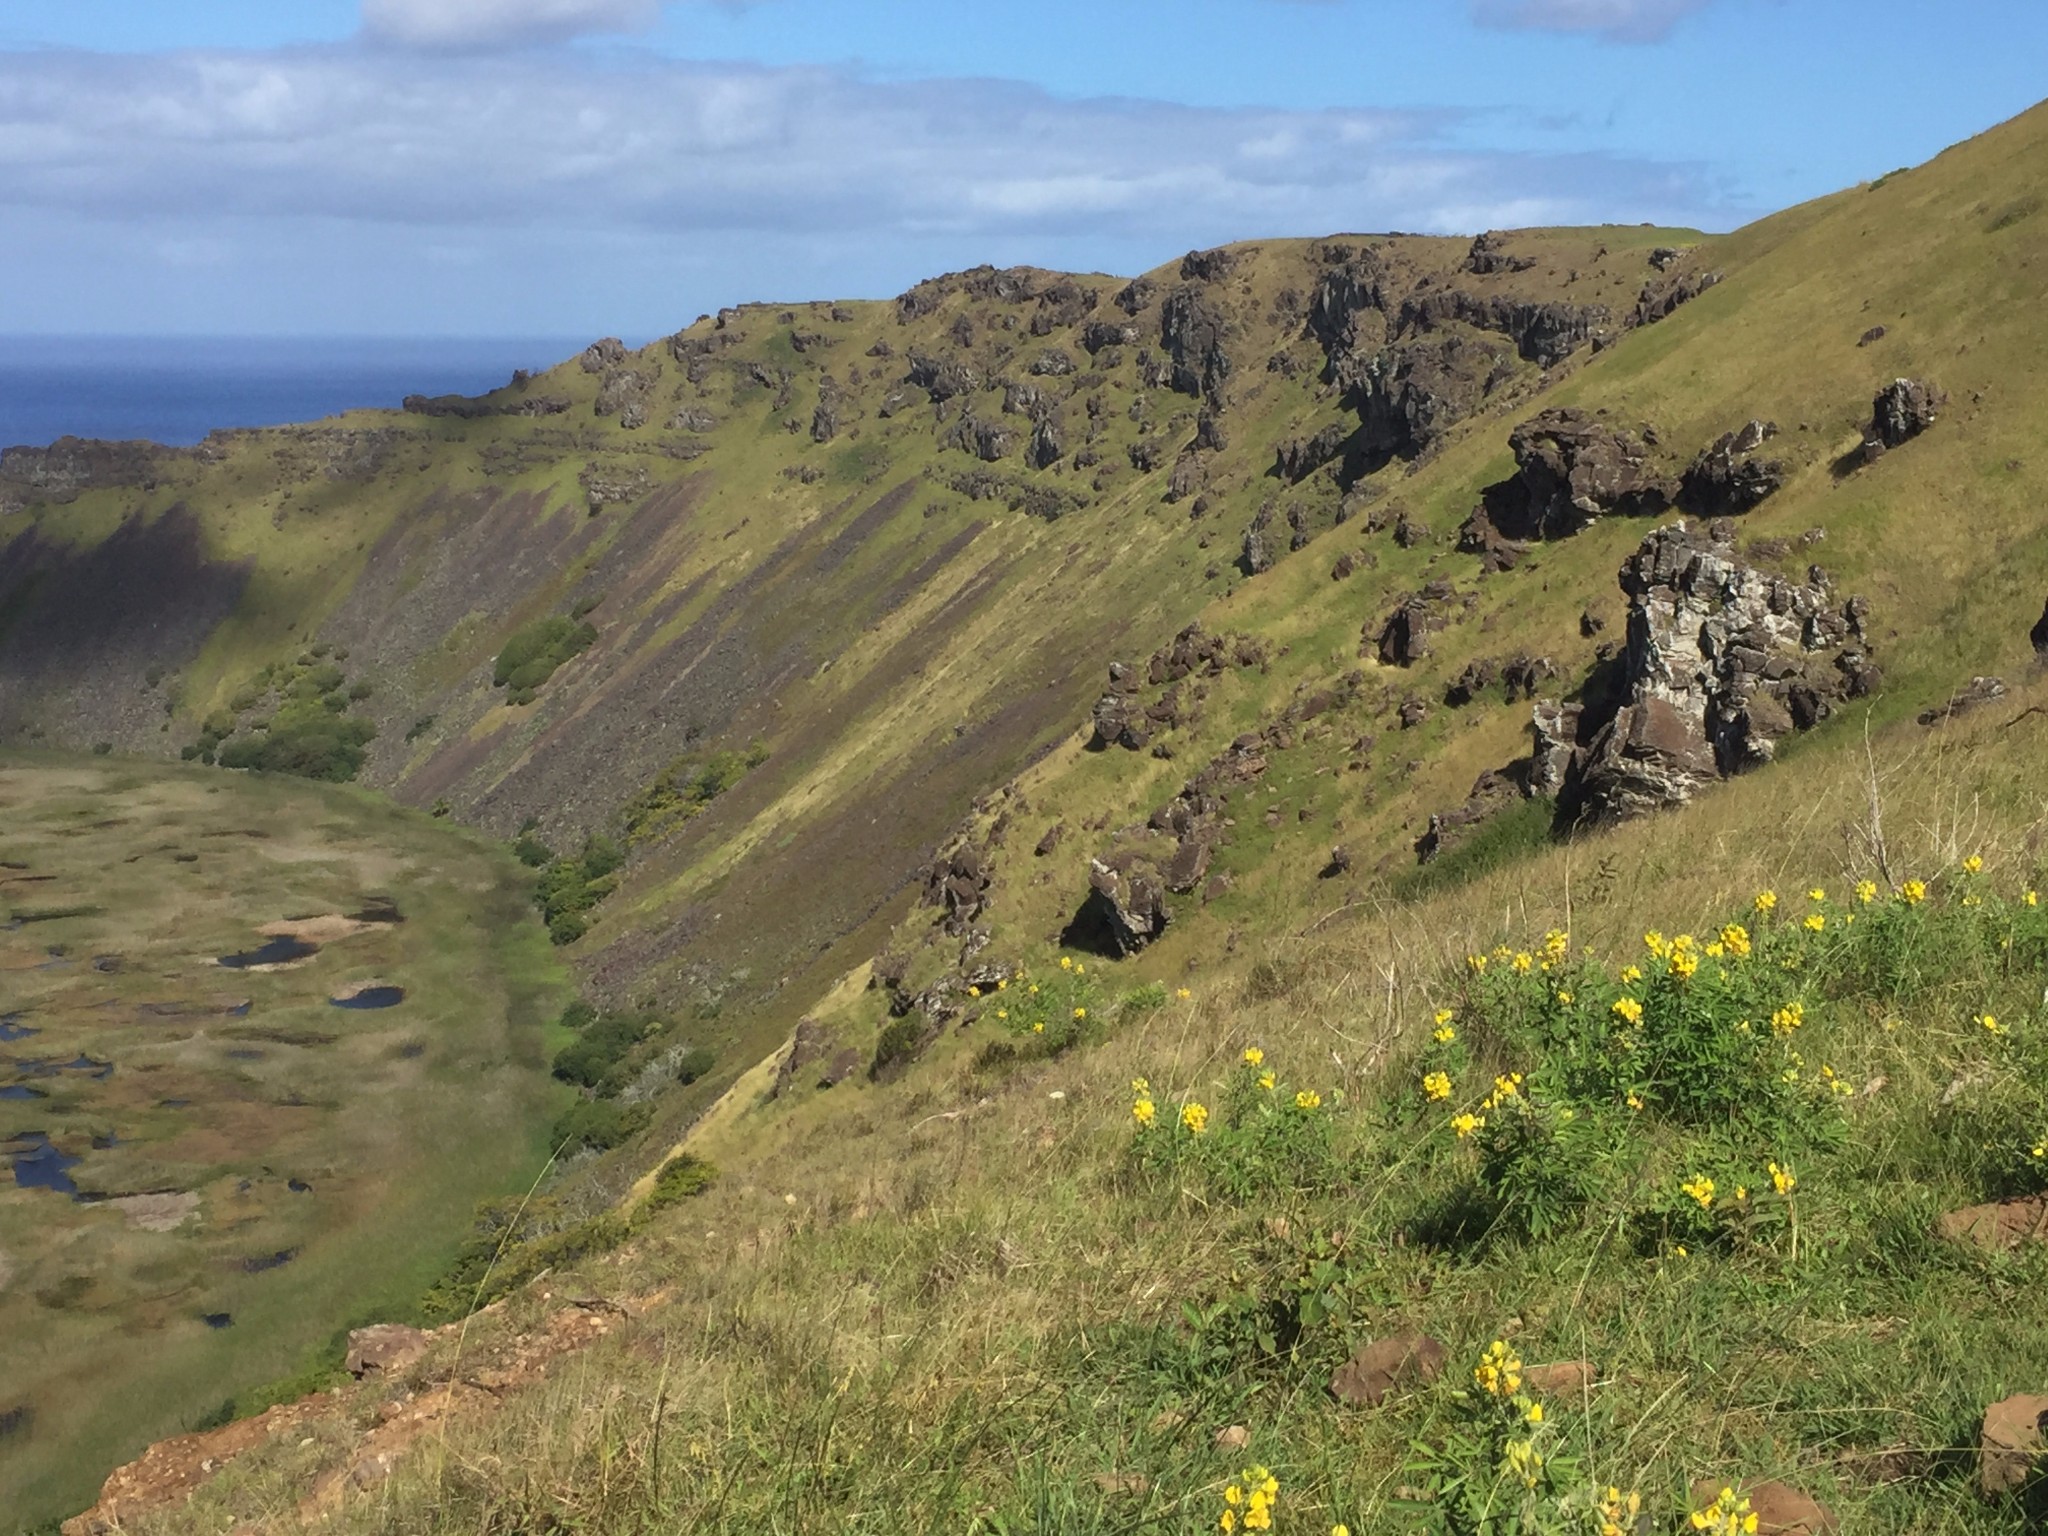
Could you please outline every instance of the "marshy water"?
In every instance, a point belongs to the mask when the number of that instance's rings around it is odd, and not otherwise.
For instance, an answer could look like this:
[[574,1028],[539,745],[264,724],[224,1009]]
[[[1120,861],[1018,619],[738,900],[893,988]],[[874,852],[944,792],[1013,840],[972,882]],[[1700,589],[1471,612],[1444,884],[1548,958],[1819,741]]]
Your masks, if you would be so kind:
[[219,957],[218,965],[232,969],[246,969],[251,967],[281,965],[309,958],[319,952],[319,946],[289,935],[281,935],[271,938],[254,950]]
[[339,1008],[357,1010],[375,1010],[393,1007],[404,1000],[405,992],[403,988],[387,985],[379,985],[360,989],[352,993],[329,998],[330,1005]]

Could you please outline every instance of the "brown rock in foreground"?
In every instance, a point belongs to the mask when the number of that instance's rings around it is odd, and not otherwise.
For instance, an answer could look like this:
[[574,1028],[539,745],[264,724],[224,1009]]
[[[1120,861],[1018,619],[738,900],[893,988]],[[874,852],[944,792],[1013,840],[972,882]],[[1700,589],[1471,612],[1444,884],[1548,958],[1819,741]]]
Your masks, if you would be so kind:
[[2020,1490],[2028,1480],[2044,1446],[2042,1427],[2048,1416],[2048,1396],[2018,1394],[1991,1405],[1985,1411],[1980,1436],[1979,1469],[1980,1488],[1988,1498]]
[[[1750,1501],[1751,1510],[1757,1517],[1756,1536],[1819,1536],[1839,1529],[1839,1522],[1831,1510],[1809,1496],[1780,1482],[1768,1481],[1737,1486],[1737,1492]],[[1694,1505],[1704,1508],[1712,1503],[1726,1484],[1703,1478],[1692,1486]]]
[[2048,1238],[2048,1197],[2036,1196],[1974,1206],[1943,1214],[1937,1222],[1937,1231],[1944,1238],[1972,1243],[1992,1250],[2011,1249],[2024,1241]]
[[1378,1406],[1399,1386],[1431,1382],[1440,1375],[1449,1355],[1444,1343],[1415,1331],[1403,1331],[1361,1347],[1332,1377],[1329,1391],[1342,1402],[1355,1406]]
[[430,1345],[430,1336],[419,1329],[399,1324],[380,1324],[354,1330],[349,1334],[345,1365],[350,1374],[360,1379],[372,1373],[387,1377],[394,1375],[421,1357]]

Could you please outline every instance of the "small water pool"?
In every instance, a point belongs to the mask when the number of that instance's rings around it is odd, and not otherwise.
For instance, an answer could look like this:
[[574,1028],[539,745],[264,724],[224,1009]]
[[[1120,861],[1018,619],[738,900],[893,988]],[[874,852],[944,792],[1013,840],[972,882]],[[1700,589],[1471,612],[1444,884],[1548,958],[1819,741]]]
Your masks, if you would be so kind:
[[37,1033],[37,1029],[21,1024],[22,1014],[18,1012],[0,1014],[0,1043],[11,1043],[31,1037]]
[[0,1101],[9,1100],[30,1100],[48,1097],[43,1091],[22,1083],[0,1084]]
[[18,1187],[44,1189],[77,1197],[78,1189],[69,1171],[81,1161],[79,1157],[63,1153],[41,1131],[19,1134],[6,1144],[10,1154],[15,1181]]
[[254,950],[219,957],[218,963],[225,968],[244,969],[256,966],[279,965],[310,957],[318,952],[318,946],[288,935],[281,935],[271,938]]
[[347,1009],[382,1009],[392,1007],[403,1001],[405,994],[404,988],[392,986],[373,986],[360,989],[352,994],[330,998],[330,1005]]

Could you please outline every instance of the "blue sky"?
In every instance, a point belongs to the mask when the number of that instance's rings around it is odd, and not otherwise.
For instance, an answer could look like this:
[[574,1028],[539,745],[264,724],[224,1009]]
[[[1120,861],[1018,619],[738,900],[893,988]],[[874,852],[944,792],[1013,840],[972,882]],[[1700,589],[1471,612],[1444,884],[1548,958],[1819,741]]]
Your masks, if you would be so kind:
[[730,301],[889,295],[924,275],[988,260],[1130,273],[1222,239],[1394,228],[1457,231],[1524,223],[1656,220],[1718,229],[1912,162],[2034,104],[2048,77],[2048,5],[2029,0],[1449,0],[890,0],[3,0],[0,15],[0,333],[656,335]]

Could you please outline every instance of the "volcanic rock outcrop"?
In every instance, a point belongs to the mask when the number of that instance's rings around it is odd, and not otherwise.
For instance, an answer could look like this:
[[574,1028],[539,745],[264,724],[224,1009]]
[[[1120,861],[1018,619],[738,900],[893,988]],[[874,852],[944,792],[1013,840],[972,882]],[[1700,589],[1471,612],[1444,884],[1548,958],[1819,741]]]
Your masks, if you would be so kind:
[[1880,679],[1865,650],[1866,604],[1858,598],[1841,603],[1817,568],[1805,584],[1774,577],[1736,560],[1727,524],[1703,531],[1679,522],[1654,531],[1621,568],[1620,584],[1629,598],[1628,639],[1617,686],[1600,703],[1589,703],[1576,722],[1554,702],[1535,706],[1536,747],[1530,780],[1541,787],[1556,782],[1564,732],[1575,739],[1561,787],[1564,814],[1597,822],[1620,820],[1689,801],[1701,785],[1771,760],[1780,737],[1824,720],[1843,699],[1867,695]]

